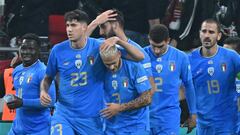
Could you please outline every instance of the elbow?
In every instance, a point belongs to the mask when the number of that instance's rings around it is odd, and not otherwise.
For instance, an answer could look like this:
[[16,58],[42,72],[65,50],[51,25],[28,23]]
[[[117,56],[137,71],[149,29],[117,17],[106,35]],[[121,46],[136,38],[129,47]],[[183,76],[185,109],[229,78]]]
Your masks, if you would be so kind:
[[42,81],[43,85],[45,83],[49,85],[51,84],[53,80],[50,76],[46,75],[45,75]]
[[137,59],[139,61],[141,61],[145,58],[144,53],[140,52],[140,53]]
[[152,86],[152,89],[150,91],[151,97],[151,99],[154,94],[156,90],[155,83],[153,88]]

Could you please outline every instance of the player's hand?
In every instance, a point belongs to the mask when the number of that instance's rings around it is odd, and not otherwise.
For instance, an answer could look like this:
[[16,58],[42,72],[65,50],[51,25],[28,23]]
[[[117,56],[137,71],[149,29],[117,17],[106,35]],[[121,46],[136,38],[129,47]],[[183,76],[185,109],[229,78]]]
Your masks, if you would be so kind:
[[16,68],[15,67],[21,63],[21,59],[20,56],[17,55],[11,60],[10,67]]
[[101,111],[101,116],[102,116],[108,119],[116,115],[120,112],[120,104],[112,103],[107,103],[107,108],[106,108],[102,110]]
[[99,25],[100,25],[108,21],[113,21],[117,19],[115,17],[117,16],[117,12],[116,14],[114,10],[108,10],[104,12],[97,16],[95,20],[94,21]]
[[192,114],[190,117],[189,119],[188,117],[187,123],[188,131],[187,129],[187,134],[190,133],[191,133],[191,132],[196,126],[196,118],[197,118],[196,114]]
[[105,50],[109,50],[108,49],[116,44],[117,44],[117,43],[120,39],[120,38],[115,36],[110,38],[109,38],[105,40],[103,44],[101,45],[100,49],[101,51]]
[[10,110],[15,109],[21,107],[22,107],[23,103],[22,99],[18,97],[17,96],[12,94],[13,98],[12,97],[12,101],[7,102],[7,105]]
[[50,105],[52,100],[51,99],[51,98],[47,92],[43,90],[41,90],[40,95],[40,99],[41,105],[46,107]]

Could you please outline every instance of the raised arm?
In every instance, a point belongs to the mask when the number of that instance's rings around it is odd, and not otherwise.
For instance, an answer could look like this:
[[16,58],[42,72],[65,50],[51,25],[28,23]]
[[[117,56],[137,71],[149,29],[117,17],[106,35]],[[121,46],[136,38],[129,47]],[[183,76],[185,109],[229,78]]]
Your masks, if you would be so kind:
[[117,43],[117,44],[121,46],[126,50],[127,54],[125,57],[130,60],[137,61],[137,62],[143,60],[144,58],[144,54],[141,50],[136,47],[125,41],[120,39]]
[[122,40],[118,37],[114,36],[114,37],[109,38],[104,41],[102,46],[100,47],[103,49],[107,49],[116,44],[120,45],[125,51],[126,49],[127,55],[125,57],[128,59],[135,61],[140,61],[144,59],[144,55],[139,49],[125,41]]

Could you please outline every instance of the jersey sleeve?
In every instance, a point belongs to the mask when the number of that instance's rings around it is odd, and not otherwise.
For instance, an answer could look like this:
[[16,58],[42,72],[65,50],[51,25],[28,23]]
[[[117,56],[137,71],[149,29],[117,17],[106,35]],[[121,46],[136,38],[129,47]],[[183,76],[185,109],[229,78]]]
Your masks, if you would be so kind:
[[128,54],[126,50],[122,47],[120,45],[116,45],[116,46],[121,53],[121,57],[126,59]]
[[51,98],[51,102],[50,106],[53,107],[56,101],[56,86],[54,85],[56,85],[53,80],[52,83],[49,88],[48,94],[49,94]]
[[140,63],[144,66],[143,67],[145,70],[148,77],[152,77],[153,76],[151,66],[151,62],[150,58],[147,53],[144,53],[144,57],[145,57],[143,61]]
[[134,77],[134,81],[135,87],[138,92],[138,93],[142,93],[151,89],[151,86],[146,73],[144,68],[142,68],[144,67],[138,64],[140,63],[138,63],[133,67],[134,69],[133,68]]
[[[33,99],[22,98],[24,99],[22,99],[23,101],[23,107],[39,108],[43,108],[45,107],[41,105],[40,101],[40,97]],[[54,102],[55,104],[56,98],[56,92],[54,83],[52,83],[49,89],[49,94],[52,100],[52,102],[50,106],[53,106]],[[42,70],[38,72],[38,78],[39,90],[38,90],[40,93],[40,84],[45,74],[45,70]]]
[[235,69],[236,73],[236,78],[237,76],[237,75],[240,71],[240,55],[239,55],[236,53],[235,52],[233,57],[234,65],[236,67],[234,67],[236,70]]
[[46,74],[52,78],[54,78],[57,72],[57,59],[56,52],[56,48],[53,48],[50,54],[47,65]]
[[181,67],[181,78],[185,87],[185,94],[189,110],[191,114],[196,113],[196,102],[195,91],[192,79],[191,68],[189,60],[187,56],[185,54],[184,57]]

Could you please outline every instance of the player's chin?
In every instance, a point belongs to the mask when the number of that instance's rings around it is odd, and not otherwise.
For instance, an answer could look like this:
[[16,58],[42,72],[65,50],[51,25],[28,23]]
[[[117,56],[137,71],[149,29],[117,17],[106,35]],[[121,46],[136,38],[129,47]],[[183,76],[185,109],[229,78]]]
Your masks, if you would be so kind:
[[113,72],[114,73],[118,70],[116,69],[110,70]]
[[72,36],[68,36],[68,39],[73,42],[77,40]]
[[33,63],[33,62],[32,58],[25,57],[27,58],[23,58],[22,61],[25,63],[29,64]]
[[214,45],[205,45],[204,47],[207,49],[211,49]]

